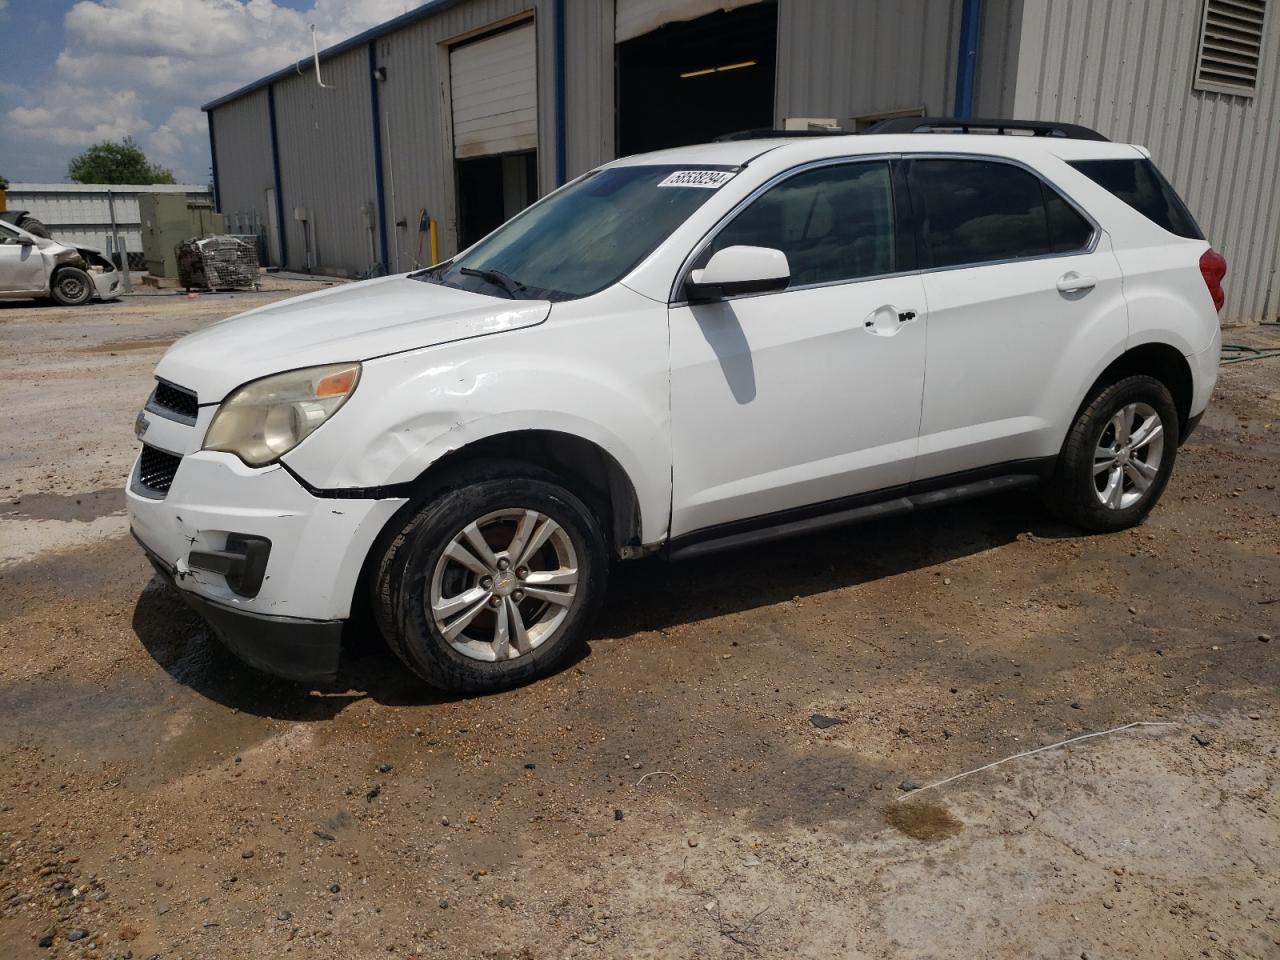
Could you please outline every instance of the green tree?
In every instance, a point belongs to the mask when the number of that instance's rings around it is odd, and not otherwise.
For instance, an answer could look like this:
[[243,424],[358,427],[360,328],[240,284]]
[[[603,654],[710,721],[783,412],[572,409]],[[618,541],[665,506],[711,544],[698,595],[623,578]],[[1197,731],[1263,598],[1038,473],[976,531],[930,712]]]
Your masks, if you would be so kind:
[[132,137],[125,137],[121,142],[105,141],[91,146],[70,161],[68,169],[68,177],[72,182],[106,184],[170,184],[175,182],[173,174],[169,169],[150,162]]

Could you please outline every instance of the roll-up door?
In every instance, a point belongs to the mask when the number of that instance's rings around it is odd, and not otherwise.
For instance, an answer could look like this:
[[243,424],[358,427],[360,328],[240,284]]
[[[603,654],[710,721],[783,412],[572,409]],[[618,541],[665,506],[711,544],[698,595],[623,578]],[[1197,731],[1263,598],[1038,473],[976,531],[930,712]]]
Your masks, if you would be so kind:
[[667,23],[691,20],[718,11],[726,11],[762,1],[758,0],[616,0],[615,27],[615,42],[620,43],[650,32]]
[[536,63],[535,25],[531,22],[497,34],[450,50],[450,74],[455,156],[461,159],[532,150],[537,148]]

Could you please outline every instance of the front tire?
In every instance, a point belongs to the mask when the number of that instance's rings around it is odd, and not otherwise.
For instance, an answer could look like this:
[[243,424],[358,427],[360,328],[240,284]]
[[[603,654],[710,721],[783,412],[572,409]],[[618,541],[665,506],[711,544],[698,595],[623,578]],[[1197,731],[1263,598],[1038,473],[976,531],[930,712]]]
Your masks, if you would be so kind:
[[580,645],[605,591],[609,559],[599,522],[590,509],[551,475],[532,468],[475,468],[421,508],[393,538],[382,557],[375,580],[374,609],[389,645],[407,666],[432,686],[455,693],[489,693],[524,684],[557,670]]
[[93,283],[88,273],[76,267],[62,267],[53,278],[50,293],[51,297],[61,306],[81,306],[91,298],[94,288]]
[[1136,374],[1098,390],[1080,412],[1065,441],[1053,475],[1045,489],[1045,501],[1053,514],[1063,520],[1090,531],[1109,532],[1132,527],[1142,522],[1161,497],[1171,475],[1179,440],[1179,419],[1172,396],[1163,383],[1149,376]]

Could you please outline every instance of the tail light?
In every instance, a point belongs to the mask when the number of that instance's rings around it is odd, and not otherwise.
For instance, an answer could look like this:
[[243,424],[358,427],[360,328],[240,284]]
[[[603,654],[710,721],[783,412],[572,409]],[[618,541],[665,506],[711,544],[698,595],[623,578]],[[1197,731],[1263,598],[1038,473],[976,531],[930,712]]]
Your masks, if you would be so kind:
[[1199,267],[1216,309],[1221,310],[1225,300],[1225,293],[1222,285],[1222,281],[1227,272],[1227,262],[1221,254],[1212,249],[1207,249],[1199,260]]

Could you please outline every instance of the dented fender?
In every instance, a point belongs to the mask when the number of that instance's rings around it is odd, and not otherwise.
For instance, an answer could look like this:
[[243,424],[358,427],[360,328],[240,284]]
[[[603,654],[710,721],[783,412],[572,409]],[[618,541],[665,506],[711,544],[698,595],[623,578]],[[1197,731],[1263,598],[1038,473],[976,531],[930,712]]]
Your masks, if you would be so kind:
[[666,536],[670,505],[670,428],[667,308],[622,286],[582,300],[555,304],[544,324],[471,341],[443,344],[365,362],[359,387],[337,415],[283,458],[286,465],[314,488],[325,490],[364,489],[412,483],[446,455],[483,439],[530,430],[561,432],[593,443],[616,461],[632,483],[640,508],[644,543],[658,542]]

